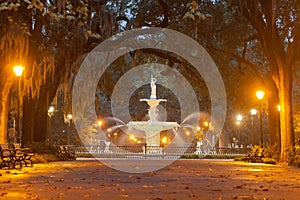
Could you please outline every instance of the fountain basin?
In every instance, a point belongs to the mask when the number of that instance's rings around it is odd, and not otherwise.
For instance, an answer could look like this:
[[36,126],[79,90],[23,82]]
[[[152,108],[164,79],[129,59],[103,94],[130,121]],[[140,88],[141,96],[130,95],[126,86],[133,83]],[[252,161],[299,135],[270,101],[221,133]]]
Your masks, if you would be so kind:
[[133,128],[145,132],[145,141],[148,146],[160,146],[160,132],[164,130],[168,130],[177,127],[179,127],[179,124],[177,122],[173,122],[155,121],[132,121],[127,124],[127,126],[129,129],[129,130]]
[[140,101],[144,101],[147,102],[151,109],[151,107],[153,107],[157,106],[160,102],[165,102],[168,100],[164,99],[140,99]]
[[154,121],[132,121],[128,123],[127,126],[129,129],[134,128],[142,131],[154,133],[159,133],[164,130],[173,129],[171,128],[179,127],[179,124],[176,122],[172,122]]

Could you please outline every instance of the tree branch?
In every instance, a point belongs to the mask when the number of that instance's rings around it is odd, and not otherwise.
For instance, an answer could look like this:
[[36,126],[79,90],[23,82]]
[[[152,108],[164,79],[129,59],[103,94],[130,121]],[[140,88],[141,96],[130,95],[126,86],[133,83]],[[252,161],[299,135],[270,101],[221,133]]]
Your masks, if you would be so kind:
[[238,61],[239,63],[243,63],[250,67],[258,78],[259,78],[262,83],[264,83],[264,80],[261,74],[257,68],[256,65],[247,60],[243,57],[241,57],[236,54],[226,51],[225,50],[216,48],[212,46],[208,46],[208,48],[214,50],[223,54],[227,54],[227,55],[232,57]]

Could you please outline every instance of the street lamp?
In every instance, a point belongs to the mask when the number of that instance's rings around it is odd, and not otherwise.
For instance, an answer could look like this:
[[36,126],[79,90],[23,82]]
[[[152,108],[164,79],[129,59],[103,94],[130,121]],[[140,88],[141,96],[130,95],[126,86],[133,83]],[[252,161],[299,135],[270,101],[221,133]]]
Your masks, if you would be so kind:
[[237,117],[237,121],[240,121],[238,122],[242,121],[243,118],[241,114],[238,114]]
[[255,109],[251,109],[250,112],[251,115],[254,116],[257,114],[257,110]]
[[238,129],[239,139],[239,146],[240,148],[242,143],[241,142],[241,138],[240,127],[239,127],[243,118],[241,114],[238,114],[236,118],[237,120]]
[[48,110],[48,115],[51,119],[54,114],[55,109],[54,106],[50,106]]
[[18,107],[17,115],[18,119],[17,124],[17,132],[19,140],[19,142],[22,146],[22,136],[20,126],[20,98],[21,94],[20,96],[21,84],[21,78],[23,73],[24,67],[20,65],[16,65],[18,66],[14,66],[13,69],[15,74],[18,78]]
[[256,92],[256,96],[259,101],[259,105],[260,121],[260,145],[262,149],[263,146],[263,137],[262,122],[262,100],[264,96],[265,92],[264,94],[264,91],[260,90]]
[[100,128],[103,124],[103,121],[99,120],[98,119],[97,123]]
[[252,121],[252,138],[251,139],[254,144],[254,116],[257,115],[257,110],[253,108],[253,109],[250,110],[251,117]]
[[281,105],[277,105],[277,109],[280,113],[281,109]]

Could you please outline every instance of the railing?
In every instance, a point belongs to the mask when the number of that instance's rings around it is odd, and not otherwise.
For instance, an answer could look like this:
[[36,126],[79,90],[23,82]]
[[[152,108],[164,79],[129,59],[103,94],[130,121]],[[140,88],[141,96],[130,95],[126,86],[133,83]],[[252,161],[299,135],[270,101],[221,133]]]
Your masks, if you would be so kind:
[[76,146],[69,147],[74,151],[77,156],[82,157],[91,157],[91,156],[99,158],[148,158],[153,157],[170,158],[174,158],[179,157],[183,155],[196,155],[194,154],[203,155],[240,155],[244,154],[245,155],[250,152],[250,148],[235,148],[219,147],[211,149],[201,149],[196,147],[190,146],[170,146],[172,147],[149,146],[142,144],[137,145],[132,145],[116,146],[112,145],[108,146],[103,145],[93,146],[80,147]]

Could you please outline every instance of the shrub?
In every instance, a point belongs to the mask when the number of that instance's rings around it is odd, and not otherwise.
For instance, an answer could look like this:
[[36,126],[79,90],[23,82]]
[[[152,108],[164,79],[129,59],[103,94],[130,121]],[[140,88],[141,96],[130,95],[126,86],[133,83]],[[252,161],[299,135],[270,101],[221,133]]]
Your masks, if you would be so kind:
[[34,153],[47,154],[55,154],[56,152],[56,148],[50,145],[48,145],[43,142],[36,142],[34,143],[33,143],[25,145],[25,147],[29,147]]
[[43,163],[57,161],[59,160],[55,154],[43,154],[35,153],[35,154],[32,158],[33,163]]
[[234,154],[208,154],[204,155],[200,154],[201,155],[197,154],[185,154],[180,156],[182,157],[180,158],[187,159],[200,159],[198,158],[205,159],[239,159],[243,157],[242,155]]
[[265,147],[264,154],[265,158],[266,158],[270,159],[268,160],[279,161],[280,157],[280,153],[278,149],[278,147],[276,144],[274,145],[271,146],[271,145]]
[[296,166],[300,167],[300,145],[297,144],[295,147],[294,154],[293,163],[292,164]]
[[32,158],[33,163],[42,163],[55,161],[59,160],[56,154],[56,148],[50,145],[48,145],[42,142],[34,142],[36,143],[27,144],[24,146],[30,148],[30,151],[34,153],[34,155]]

